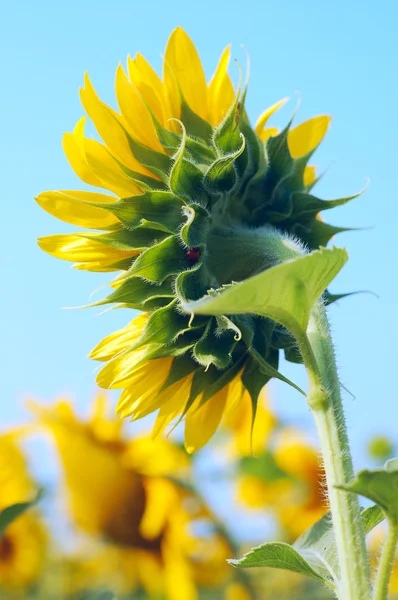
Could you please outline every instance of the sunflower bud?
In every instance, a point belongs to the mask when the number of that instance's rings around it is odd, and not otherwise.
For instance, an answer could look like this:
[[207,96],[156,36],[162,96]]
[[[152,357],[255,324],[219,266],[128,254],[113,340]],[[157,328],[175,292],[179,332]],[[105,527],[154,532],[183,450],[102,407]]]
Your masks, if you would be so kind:
[[90,356],[106,363],[97,380],[102,387],[123,389],[117,408],[121,415],[136,419],[159,409],[154,432],[160,432],[173,420],[186,417],[186,447],[192,451],[203,445],[215,432],[225,411],[230,410],[244,393],[250,394],[254,409],[260,392],[271,376],[278,376],[278,356],[282,349],[288,360],[300,361],[294,338],[277,323],[252,314],[234,316],[233,305],[227,315],[192,317],[183,310],[183,304],[261,272],[281,261],[281,253],[275,253],[275,244],[286,249],[286,258],[290,258],[292,244],[297,252],[307,252],[326,245],[332,236],[344,229],[329,225],[319,218],[320,211],[346,203],[351,197],[327,202],[310,193],[317,179],[310,158],[328,130],[330,116],[318,116],[293,128],[291,120],[281,132],[267,126],[268,118],[286,102],[282,100],[263,113],[253,129],[245,111],[246,91],[234,90],[227,71],[230,49],[226,48],[208,86],[194,45],[180,27],[172,33],[166,49],[162,81],[140,55],[128,62],[128,77],[121,66],[117,72],[115,88],[121,115],[101,102],[87,77],[81,95],[82,102],[105,144],[84,137],[84,120],[64,140],[64,149],[74,170],[84,182],[113,192],[112,196],[96,192],[48,192],[37,197],[40,206],[64,221],[103,231],[44,237],[38,242],[44,250],[60,258],[74,261],[77,269],[122,272],[112,283],[113,293],[95,305],[114,304],[144,312],[123,329],[110,335],[96,347]]

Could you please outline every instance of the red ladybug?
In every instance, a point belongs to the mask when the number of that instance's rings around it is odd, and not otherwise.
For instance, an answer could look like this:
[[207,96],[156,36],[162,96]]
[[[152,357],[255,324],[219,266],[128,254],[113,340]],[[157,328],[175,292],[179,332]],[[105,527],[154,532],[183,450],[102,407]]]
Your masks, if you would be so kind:
[[194,247],[190,247],[187,251],[185,255],[189,263],[193,265],[194,264],[198,262],[201,256],[201,252],[199,248]]

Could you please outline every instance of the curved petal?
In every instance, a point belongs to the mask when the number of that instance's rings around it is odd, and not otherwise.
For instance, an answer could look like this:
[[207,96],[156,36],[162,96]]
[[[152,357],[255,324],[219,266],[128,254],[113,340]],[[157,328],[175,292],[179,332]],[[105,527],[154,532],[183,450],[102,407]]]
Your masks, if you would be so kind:
[[265,126],[270,117],[286,103],[290,99],[287,97],[282,99],[264,111],[260,116],[257,121],[255,128],[255,132],[261,137],[261,133],[262,133]]
[[139,339],[145,327],[148,317],[147,313],[142,313],[135,318],[125,327],[114,332],[105,338],[90,352],[89,357],[96,360],[105,361],[111,360],[112,358],[128,349],[133,343]]
[[134,58],[128,57],[127,62],[128,73],[131,82],[142,95],[149,108],[161,124],[167,126],[167,119],[172,117],[171,109],[167,98],[164,93],[163,84],[160,78],[151,66],[141,54],[138,52]]

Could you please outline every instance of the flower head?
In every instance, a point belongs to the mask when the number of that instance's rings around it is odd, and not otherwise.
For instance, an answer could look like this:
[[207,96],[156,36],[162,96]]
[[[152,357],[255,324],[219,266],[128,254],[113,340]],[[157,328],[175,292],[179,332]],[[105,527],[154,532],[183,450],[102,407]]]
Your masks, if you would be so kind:
[[104,143],[86,137],[84,117],[64,139],[64,150],[75,173],[96,191],[62,191],[41,193],[36,200],[46,210],[63,221],[91,230],[42,238],[38,241],[42,249],[59,258],[72,261],[77,269],[121,273],[112,283],[113,293],[95,305],[112,303],[144,312],[123,329],[110,335],[93,350],[91,357],[106,363],[98,377],[100,387],[123,389],[117,412],[134,420],[159,409],[155,432],[160,432],[173,420],[186,417],[186,447],[192,451],[202,446],[215,433],[226,407],[246,393],[250,396],[254,415],[259,392],[272,376],[278,376],[278,360],[280,349],[292,361],[300,361],[293,337],[275,322],[253,315],[230,315],[192,318],[182,310],[182,304],[260,272],[274,264],[274,257],[264,250],[264,240],[273,227],[284,235],[293,235],[311,250],[325,244],[339,230],[318,219],[319,211],[347,202],[348,198],[326,202],[310,194],[318,176],[308,161],[328,130],[329,116],[317,116],[294,127],[291,120],[281,132],[268,124],[269,119],[287,100],[278,101],[261,115],[254,128],[250,125],[245,107],[246,89],[234,88],[228,72],[231,50],[226,47],[208,84],[194,44],[180,27],[171,34],[165,51],[162,80],[140,54],[128,59],[127,72],[119,65],[115,83],[118,112],[101,102],[86,74],[80,100]]
[[[44,527],[38,515],[30,511],[20,516],[7,526],[4,534],[0,539],[0,588],[26,589],[36,582],[42,571],[46,555],[47,537]],[[30,500],[37,491],[36,487],[29,473],[24,456],[17,444],[14,435],[12,433],[0,435],[0,511],[14,504]]]
[[[31,405],[45,431],[49,433],[55,443],[62,467],[71,517],[77,527],[98,542],[94,554],[84,562],[84,570],[96,581],[114,585],[125,591],[134,587],[144,588],[149,594],[166,596],[168,600],[196,600],[196,585],[201,583],[198,573],[205,568],[220,582],[228,569],[225,560],[231,552],[230,548],[216,532],[210,511],[202,499],[189,489],[189,463],[186,453],[179,447],[164,439],[154,441],[146,436],[127,439],[121,431],[121,421],[115,417],[109,419],[107,398],[101,394],[95,399],[89,419],[83,420],[75,414],[69,402],[62,401],[48,408],[35,404]],[[218,553],[218,560],[213,569],[208,566],[204,540],[194,534],[194,525],[200,521],[209,523],[211,534],[205,539]],[[176,576],[179,582],[178,590],[174,589]]]

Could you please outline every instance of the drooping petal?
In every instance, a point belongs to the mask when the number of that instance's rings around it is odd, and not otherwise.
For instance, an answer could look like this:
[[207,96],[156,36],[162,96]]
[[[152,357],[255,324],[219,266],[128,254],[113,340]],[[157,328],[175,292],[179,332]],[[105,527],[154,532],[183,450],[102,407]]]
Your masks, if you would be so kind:
[[39,205],[50,214],[65,222],[82,227],[97,229],[108,229],[120,223],[116,217],[106,210],[90,204],[91,203],[110,203],[118,199],[116,197],[98,193],[82,191],[61,190],[59,191],[50,191],[39,194],[36,199]]
[[196,400],[186,416],[185,431],[185,445],[187,452],[192,453],[205,445],[209,441],[216,431],[221,421],[228,395],[228,386],[224,386],[222,389],[201,406],[198,408],[200,402],[200,398]]
[[168,521],[170,512],[178,499],[175,486],[169,480],[158,478],[151,478],[146,480],[144,484],[146,492],[146,505],[144,514],[140,524],[140,532],[143,537],[147,539],[154,539],[160,536]]
[[125,327],[114,332],[105,338],[93,349],[89,355],[90,358],[102,361],[107,361],[122,353],[136,341],[138,340],[142,333],[149,316],[145,312],[136,317]]
[[137,251],[127,252],[120,251],[91,239],[87,239],[74,234],[56,234],[44,237],[38,239],[38,243],[41,249],[55,257],[65,260],[88,264],[93,263],[99,263],[105,268],[123,259],[134,256],[138,253]]
[[218,64],[209,84],[208,89],[209,117],[210,122],[215,126],[219,124],[226,114],[233,102],[235,94],[232,82],[229,76],[228,71],[231,51],[231,47],[229,44],[224,50],[221,56]]
[[277,135],[279,131],[278,128],[274,127],[270,127],[264,129],[258,134],[261,140],[265,142],[271,137]]
[[289,131],[288,142],[290,152],[293,158],[299,158],[306,155],[318,146],[325,136],[329,127],[331,121],[331,117],[326,115],[322,115],[310,119],[302,123]]
[[196,49],[192,41],[186,33],[181,27],[177,27],[172,33],[168,41],[165,53],[164,62],[165,66],[164,75],[165,86],[171,100],[171,104],[173,108],[179,105],[179,99],[176,95],[176,84],[177,86],[177,94],[179,88],[191,110],[204,119],[208,118],[207,84],[202,65]]

